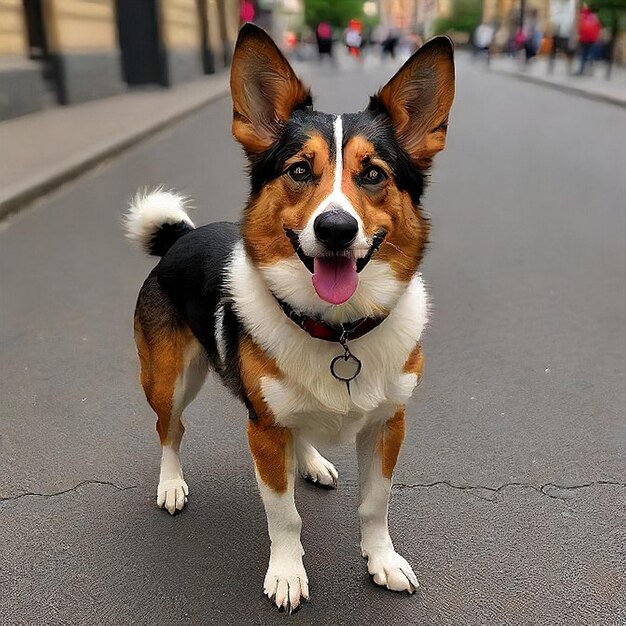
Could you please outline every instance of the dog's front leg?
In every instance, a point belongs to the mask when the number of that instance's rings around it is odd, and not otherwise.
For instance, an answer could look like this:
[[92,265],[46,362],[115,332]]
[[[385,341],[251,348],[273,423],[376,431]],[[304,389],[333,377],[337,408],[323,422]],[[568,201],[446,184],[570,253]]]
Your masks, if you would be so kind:
[[308,580],[302,559],[304,552],[300,541],[301,519],[296,509],[294,497],[294,482],[296,466],[292,433],[286,428],[277,426],[265,416],[257,416],[249,419],[248,430],[249,444],[255,464],[257,481],[267,516],[268,530],[271,543],[269,564],[264,584],[264,592],[278,607],[290,612],[296,609],[302,601],[309,598]]
[[359,469],[360,499],[359,513],[361,530],[361,547],[362,555],[367,558],[368,571],[373,577],[375,583],[392,590],[414,592],[418,586],[418,582],[412,569],[406,560],[395,551],[388,529],[388,503],[392,484],[391,479],[404,435],[404,408],[400,408],[390,419],[382,423],[378,422],[367,426],[357,435],[357,453]]
[[248,423],[248,440],[255,466],[257,480],[266,513],[271,546],[269,564],[264,584],[264,592],[278,607],[290,612],[296,609],[302,601],[309,599],[308,580],[302,559],[304,553],[300,539],[301,519],[295,506],[294,493],[295,474],[297,466],[293,434],[289,429],[277,423],[263,391],[264,384],[281,379],[281,374],[276,365],[250,337],[244,337],[240,343],[240,360],[242,381],[250,412]]

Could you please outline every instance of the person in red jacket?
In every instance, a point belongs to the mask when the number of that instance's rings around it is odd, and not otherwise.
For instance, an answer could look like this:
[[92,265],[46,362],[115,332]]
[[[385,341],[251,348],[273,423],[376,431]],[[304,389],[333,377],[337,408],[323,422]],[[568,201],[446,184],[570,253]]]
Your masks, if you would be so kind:
[[602,27],[600,20],[597,16],[587,5],[583,5],[580,14],[578,24],[578,37],[580,48],[581,58],[580,67],[577,75],[583,75],[586,67],[591,59],[594,47],[600,36]]

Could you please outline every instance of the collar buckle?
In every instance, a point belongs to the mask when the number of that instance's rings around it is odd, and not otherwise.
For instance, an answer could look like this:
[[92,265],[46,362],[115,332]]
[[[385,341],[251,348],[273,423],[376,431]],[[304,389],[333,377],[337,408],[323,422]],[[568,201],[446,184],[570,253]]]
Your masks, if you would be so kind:
[[348,340],[350,332],[349,330],[342,326],[342,332],[340,337],[338,341],[344,349],[344,355],[347,359],[351,354],[350,350],[348,346]]

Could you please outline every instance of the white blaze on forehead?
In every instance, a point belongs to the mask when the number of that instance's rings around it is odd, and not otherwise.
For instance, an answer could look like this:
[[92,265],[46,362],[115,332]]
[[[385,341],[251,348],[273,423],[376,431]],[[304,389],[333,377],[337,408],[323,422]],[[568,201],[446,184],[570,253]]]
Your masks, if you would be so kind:
[[340,208],[346,211],[356,219],[359,227],[358,234],[352,247],[357,258],[365,256],[371,243],[367,240],[361,218],[345,195],[342,191],[343,161],[343,132],[342,115],[337,115],[333,123],[333,131],[335,146],[335,164],[333,188],[331,193],[324,199],[320,203],[311,216],[305,228],[301,231],[299,239],[302,250],[308,256],[316,256],[324,252],[324,248],[316,239],[313,226],[316,216],[332,207]]
[[343,137],[343,128],[341,115],[337,115],[333,124],[334,128],[335,150],[336,153],[335,162],[335,172],[333,190],[333,194],[341,194],[341,185],[343,169],[342,157]]

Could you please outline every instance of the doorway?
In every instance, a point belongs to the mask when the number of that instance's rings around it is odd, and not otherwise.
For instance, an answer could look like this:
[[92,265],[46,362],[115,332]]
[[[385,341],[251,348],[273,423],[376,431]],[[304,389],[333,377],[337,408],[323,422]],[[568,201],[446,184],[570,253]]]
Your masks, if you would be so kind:
[[42,92],[44,106],[62,101],[61,95],[62,91],[59,81],[59,74],[55,60],[49,49],[45,18],[45,10],[42,0],[23,0],[22,2],[26,24],[26,29],[28,40],[28,58],[40,64],[42,78],[45,87]]
[[157,0],[116,0],[116,11],[119,41],[121,52],[123,78],[129,86],[152,84],[167,85],[168,81],[165,51],[161,41]]
[[201,40],[202,60],[203,70],[205,74],[212,74],[216,71],[214,55],[211,48],[211,44],[209,32],[207,0],[197,0],[197,7],[199,20],[201,27]]

